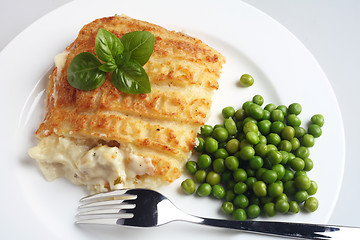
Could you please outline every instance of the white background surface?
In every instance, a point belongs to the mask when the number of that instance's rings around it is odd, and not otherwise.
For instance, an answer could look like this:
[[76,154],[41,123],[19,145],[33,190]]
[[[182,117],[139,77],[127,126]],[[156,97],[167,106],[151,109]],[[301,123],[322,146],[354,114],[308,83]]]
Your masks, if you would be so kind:
[[[278,0],[243,0],[261,10],[279,22],[291,31],[312,53],[320,64],[328,78],[336,94],[341,110],[345,128],[346,146],[346,156],[345,171],[342,189],[334,211],[329,222],[333,224],[360,226],[360,209],[358,205],[360,201],[360,193],[359,188],[360,176],[359,172],[360,162],[358,155],[360,143],[360,130],[359,126],[360,112],[358,108],[358,98],[360,87],[358,72],[360,64],[360,30],[359,26],[360,20],[360,1],[354,0],[304,0],[300,1]],[[66,0],[34,0],[30,1],[24,0],[13,1],[7,0],[0,0],[0,51],[20,32],[48,12],[70,1]],[[234,31],[236,31],[236,23],[234,23]],[[330,149],[327,151],[336,151],[336,149]]]

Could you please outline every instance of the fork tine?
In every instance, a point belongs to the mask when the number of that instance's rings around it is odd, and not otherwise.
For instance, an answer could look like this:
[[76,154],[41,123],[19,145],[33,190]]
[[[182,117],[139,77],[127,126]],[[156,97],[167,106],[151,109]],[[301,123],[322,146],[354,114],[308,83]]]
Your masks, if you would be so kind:
[[81,202],[89,201],[93,201],[103,199],[115,199],[113,198],[120,199],[136,199],[136,195],[130,194],[125,194],[129,191],[126,189],[123,189],[119,190],[115,190],[107,192],[99,193],[87,196],[84,197],[79,200]]
[[[135,208],[135,205],[131,205],[130,204],[126,205],[121,205],[116,207],[106,208],[95,209],[83,211],[79,212],[76,216],[81,216],[96,215],[115,214],[127,213],[126,209],[127,210],[130,210]],[[121,211],[124,210],[126,211]]]
[[90,202],[79,205],[79,209],[94,207],[103,207],[107,206],[111,207],[118,206],[134,205],[132,199],[126,199],[122,200],[116,199],[114,200],[110,200],[100,201]]
[[84,219],[76,221],[75,224],[93,224],[110,225],[117,225],[117,223],[119,218],[115,217],[111,218],[98,218]]

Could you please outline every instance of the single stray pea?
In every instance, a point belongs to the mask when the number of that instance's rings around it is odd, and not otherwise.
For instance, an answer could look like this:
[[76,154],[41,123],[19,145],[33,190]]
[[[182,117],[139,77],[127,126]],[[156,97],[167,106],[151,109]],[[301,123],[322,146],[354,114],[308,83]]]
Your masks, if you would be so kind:
[[245,87],[249,87],[253,85],[254,84],[254,80],[252,76],[248,74],[243,74],[240,78],[240,82],[241,86]]

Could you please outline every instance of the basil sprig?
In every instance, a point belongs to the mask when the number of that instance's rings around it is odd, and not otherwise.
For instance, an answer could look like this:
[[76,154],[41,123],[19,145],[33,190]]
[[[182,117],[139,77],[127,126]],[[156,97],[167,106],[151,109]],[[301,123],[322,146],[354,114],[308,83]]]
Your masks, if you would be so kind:
[[111,72],[112,82],[117,89],[123,92],[133,94],[149,93],[151,89],[149,78],[143,67],[152,55],[154,47],[155,38],[152,33],[145,31],[138,31],[130,32],[124,35],[120,39],[110,32],[101,28],[98,32],[95,39],[95,50],[97,57],[92,53],[88,52],[81,53],[74,57],[68,68],[67,75],[67,80],[72,87],[82,90],[93,90],[102,85],[105,81],[107,72]]

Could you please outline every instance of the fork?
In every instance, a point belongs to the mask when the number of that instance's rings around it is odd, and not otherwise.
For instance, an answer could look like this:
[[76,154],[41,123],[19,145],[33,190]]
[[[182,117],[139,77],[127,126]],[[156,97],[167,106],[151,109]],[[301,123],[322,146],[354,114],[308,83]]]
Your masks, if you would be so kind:
[[302,239],[346,239],[348,240],[360,237],[360,228],[329,225],[280,222],[262,221],[245,221],[227,220],[204,218],[188,214],[177,208],[170,200],[160,193],[153,190],[152,189],[124,189],[91,195],[80,199],[81,204],[79,207],[76,224],[95,224],[118,225],[137,227],[153,227],[160,226],[175,221],[183,221],[217,227],[241,230],[239,231]]

